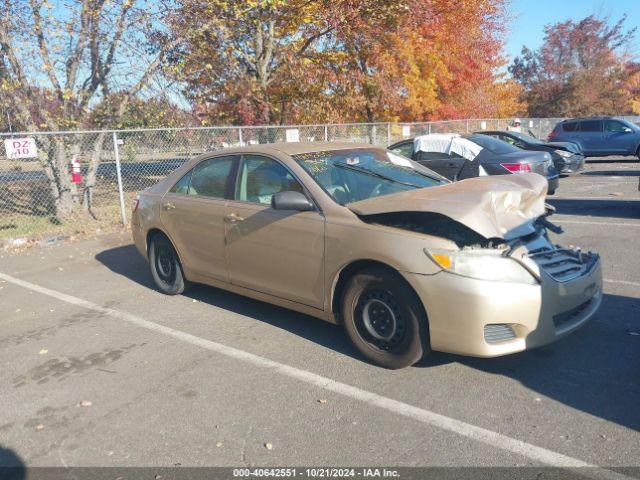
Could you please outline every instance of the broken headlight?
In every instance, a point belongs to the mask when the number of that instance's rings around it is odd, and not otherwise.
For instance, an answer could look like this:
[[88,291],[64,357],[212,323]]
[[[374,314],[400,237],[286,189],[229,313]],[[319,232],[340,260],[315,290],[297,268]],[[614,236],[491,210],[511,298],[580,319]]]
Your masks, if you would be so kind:
[[451,273],[471,278],[483,280],[532,284],[537,284],[537,280],[523,265],[509,257],[503,256],[500,250],[474,250],[454,252],[429,250],[425,249],[427,256],[442,269]]

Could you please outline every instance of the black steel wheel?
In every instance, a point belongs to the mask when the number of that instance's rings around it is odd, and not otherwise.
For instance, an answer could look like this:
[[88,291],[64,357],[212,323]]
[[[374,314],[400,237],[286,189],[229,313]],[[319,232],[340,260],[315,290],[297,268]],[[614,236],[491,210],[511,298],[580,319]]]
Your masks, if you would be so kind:
[[164,293],[170,295],[176,295],[184,292],[186,284],[178,256],[173,246],[167,237],[161,234],[157,234],[152,239],[149,246],[149,260],[152,276],[159,289]]
[[383,268],[370,268],[357,273],[351,278],[344,291],[341,315],[346,332],[357,349],[367,358],[377,365],[392,369],[402,368],[414,364],[430,351],[429,342],[427,317],[421,302],[411,287],[397,272]]

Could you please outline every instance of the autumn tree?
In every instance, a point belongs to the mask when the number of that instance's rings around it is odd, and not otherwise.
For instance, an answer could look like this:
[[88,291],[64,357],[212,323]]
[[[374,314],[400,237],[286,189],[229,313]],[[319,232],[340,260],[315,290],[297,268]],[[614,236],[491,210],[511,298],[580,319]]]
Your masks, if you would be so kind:
[[544,44],[536,51],[523,47],[521,55],[515,58],[509,70],[513,77],[524,89],[523,99],[529,104],[529,113],[533,116],[586,116],[625,113],[631,109],[627,91],[622,86],[629,82],[634,70],[628,66],[628,57],[625,50],[630,44],[635,30],[625,31],[624,26],[625,16],[613,24],[592,15],[578,21],[567,21],[545,26]]
[[[150,86],[161,65],[166,47],[157,42],[162,28],[162,19],[170,5],[157,1],[151,3],[143,0],[83,0],[61,4],[37,0],[5,0],[0,6],[0,59],[4,58],[4,71],[0,86],[4,98],[10,99],[10,106],[18,122],[29,131],[47,130],[60,131],[81,128],[90,123],[92,104],[103,97],[117,92],[117,103],[114,107],[114,116],[121,116],[136,95]],[[93,184],[105,134],[99,134],[94,140],[87,180],[82,191],[72,182],[68,173],[70,157],[80,147],[69,137],[55,135],[38,137],[41,164],[49,182],[50,193],[54,200],[56,217],[67,218],[81,205],[89,212]]]
[[267,0],[182,0],[172,23],[172,31],[189,33],[189,41],[180,46],[168,60],[175,75],[187,84],[186,94],[198,105],[210,123],[248,123],[252,124],[355,121],[420,120],[450,116],[511,114],[520,107],[518,100],[519,85],[500,76],[499,67],[504,63],[501,54],[505,19],[504,0],[462,0],[454,5],[445,0],[315,0],[295,1]]
[[120,111],[122,96],[127,93],[114,93],[102,98],[99,103],[93,106],[88,121],[88,126],[93,129],[134,129],[180,127],[188,127],[196,124],[196,119],[193,112],[177,105],[172,99],[166,96],[157,96],[149,98],[134,97],[128,101],[124,111]]
[[186,95],[199,105],[201,113],[205,113],[210,123],[265,124],[282,122],[289,98],[277,85],[285,83],[286,64],[300,58],[331,30],[318,16],[321,2],[311,0],[260,0],[244,1],[222,0],[181,0],[170,21],[173,34],[183,33],[187,41],[170,51],[169,64],[174,76],[187,84]]

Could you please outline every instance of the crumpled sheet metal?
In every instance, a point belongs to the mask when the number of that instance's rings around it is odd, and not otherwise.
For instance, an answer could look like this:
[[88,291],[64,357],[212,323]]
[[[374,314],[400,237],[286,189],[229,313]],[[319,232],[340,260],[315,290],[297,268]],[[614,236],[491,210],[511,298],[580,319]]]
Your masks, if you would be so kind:
[[373,198],[348,204],[348,208],[358,215],[369,215],[398,212],[426,212],[439,213],[467,226],[487,239],[498,238],[509,240],[534,232],[533,221],[545,213],[545,200],[547,189],[547,180],[538,174],[528,173],[474,178],[440,186],[413,190]]

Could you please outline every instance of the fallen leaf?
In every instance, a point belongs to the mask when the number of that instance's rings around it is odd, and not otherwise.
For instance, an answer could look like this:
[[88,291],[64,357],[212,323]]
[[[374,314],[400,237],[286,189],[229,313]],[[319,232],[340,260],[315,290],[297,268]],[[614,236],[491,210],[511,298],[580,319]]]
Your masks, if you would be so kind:
[[48,353],[48,349],[44,348],[39,351],[39,352],[40,355],[44,355]]
[[319,398],[318,403],[322,404],[326,404],[327,402],[327,400],[325,399],[320,399]]
[[62,271],[65,269],[62,267],[58,267],[58,271]]
[[609,194],[611,196],[622,196],[624,195],[623,192],[614,192]]
[[35,427],[36,431],[42,431],[44,429],[44,425],[40,424]]
[[271,450],[273,449],[273,445],[270,443],[265,443],[264,446],[267,450]]
[[216,444],[216,448],[217,447],[219,448],[223,446],[223,443],[221,442],[217,442]]
[[197,301],[198,300],[194,299],[193,298],[192,303],[197,303]]
[[87,400],[83,400],[79,402],[78,406],[83,407],[90,407],[92,404],[92,402]]
[[535,397],[534,401],[535,400],[537,402],[541,402],[541,398],[539,397]]

